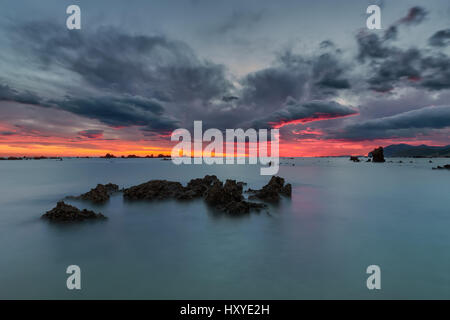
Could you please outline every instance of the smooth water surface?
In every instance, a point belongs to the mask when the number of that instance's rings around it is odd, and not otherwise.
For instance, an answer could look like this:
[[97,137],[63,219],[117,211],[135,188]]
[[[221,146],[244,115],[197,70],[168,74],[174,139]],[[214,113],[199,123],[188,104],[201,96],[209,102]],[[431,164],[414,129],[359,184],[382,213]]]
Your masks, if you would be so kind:
[[[84,193],[97,184],[110,182],[126,187],[155,179],[165,179],[183,182],[209,174],[215,174],[221,179],[235,179],[248,182],[248,187],[259,188],[268,182],[270,177],[259,175],[259,165],[214,166],[202,165],[179,166],[157,159],[78,159],[0,162],[0,299],[55,298],[65,299],[80,298],[191,299],[218,299],[393,298],[450,298],[450,172],[430,168],[448,163],[448,159],[400,159],[392,159],[393,163],[354,163],[345,158],[299,158],[283,159],[279,174],[294,186],[292,199],[283,199],[278,206],[271,206],[269,211],[235,218],[213,212],[202,201],[124,202],[120,193],[115,195],[103,207],[77,201],[67,201],[81,208],[93,209],[109,217],[108,221],[56,224],[40,219],[41,215],[55,206],[57,201],[67,196]],[[366,267],[373,264],[380,265],[382,273],[382,290],[369,291],[366,286]],[[80,265],[82,273],[81,291],[66,289],[66,267],[73,264]]]

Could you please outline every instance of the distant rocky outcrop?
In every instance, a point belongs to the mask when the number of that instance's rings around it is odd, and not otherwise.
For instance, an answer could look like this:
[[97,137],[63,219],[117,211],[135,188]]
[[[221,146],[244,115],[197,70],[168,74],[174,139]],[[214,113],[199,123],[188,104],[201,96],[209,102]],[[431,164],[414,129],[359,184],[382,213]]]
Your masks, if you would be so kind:
[[285,195],[283,196],[291,197],[292,192],[292,188],[291,184],[286,184],[283,178],[277,176],[273,176],[267,185],[265,185],[262,189],[258,190],[249,189],[248,192],[253,194],[249,199],[258,199],[271,202],[276,202],[280,200],[280,195]]
[[376,148],[369,153],[368,156],[371,157],[372,157],[372,162],[385,162],[384,154],[383,149],[383,147],[379,146],[381,147]]
[[359,158],[356,156],[350,156],[350,159],[348,160],[355,162],[360,162]]
[[444,146],[436,146],[420,145],[416,146],[405,144],[396,144],[394,145],[389,145],[384,148],[384,155],[387,157],[413,157],[417,158],[428,157],[450,157],[450,145]]
[[450,164],[445,164],[447,165],[434,167],[431,169],[436,170],[450,170]]
[[62,201],[58,202],[56,207],[51,210],[46,212],[42,217],[42,218],[58,222],[72,222],[88,220],[105,219],[107,218],[103,214],[94,212],[86,209],[81,210],[71,205],[66,204]]
[[99,157],[102,158],[106,158],[107,159],[116,158],[116,156],[112,154],[108,153],[104,156]]
[[47,157],[43,156],[29,157],[23,156],[25,157],[19,157],[9,156],[11,157],[3,158],[5,157],[0,157],[0,160],[48,160],[46,159],[57,160],[61,161],[64,160],[60,157]]
[[90,201],[94,203],[103,203],[109,200],[111,194],[115,193],[115,192],[119,191],[119,186],[115,184],[109,183],[105,185],[99,184],[94,188],[87,192],[79,196],[73,197],[69,197],[67,198],[78,199],[88,201]]

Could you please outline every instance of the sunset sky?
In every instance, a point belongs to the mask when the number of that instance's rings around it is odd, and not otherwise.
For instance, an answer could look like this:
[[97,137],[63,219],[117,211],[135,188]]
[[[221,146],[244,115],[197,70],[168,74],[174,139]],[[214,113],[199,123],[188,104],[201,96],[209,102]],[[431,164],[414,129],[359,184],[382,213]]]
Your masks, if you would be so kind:
[[[118,155],[171,153],[170,133],[177,128],[192,129],[194,120],[203,120],[203,129],[252,128],[279,128],[281,139],[280,152],[282,156],[310,156],[366,154],[376,146],[400,143],[439,145],[450,145],[450,2],[446,0],[414,1],[405,0],[393,1],[319,1],[283,0],[277,1],[243,0],[211,1],[204,0],[102,1],[23,1],[3,0],[0,7],[0,156],[93,156],[111,153]],[[366,7],[375,3],[382,8],[382,30],[366,29]],[[80,5],[82,15],[82,30],[66,29],[66,7],[72,4]]]

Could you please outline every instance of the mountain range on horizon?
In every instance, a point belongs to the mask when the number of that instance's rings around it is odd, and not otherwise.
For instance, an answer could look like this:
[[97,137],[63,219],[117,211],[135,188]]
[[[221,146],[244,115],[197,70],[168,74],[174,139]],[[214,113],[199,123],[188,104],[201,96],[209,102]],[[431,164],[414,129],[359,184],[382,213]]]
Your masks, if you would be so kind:
[[417,146],[406,144],[395,144],[384,147],[384,156],[387,157],[450,157],[450,145],[444,146],[430,146],[422,144]]

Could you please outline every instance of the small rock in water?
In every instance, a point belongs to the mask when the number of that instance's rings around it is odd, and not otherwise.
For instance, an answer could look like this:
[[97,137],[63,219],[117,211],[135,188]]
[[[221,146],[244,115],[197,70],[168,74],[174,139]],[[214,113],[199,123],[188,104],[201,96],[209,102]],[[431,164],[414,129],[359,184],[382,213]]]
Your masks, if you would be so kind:
[[383,151],[383,147],[379,146],[381,147],[377,148],[370,152],[368,156],[371,157],[372,157],[372,162],[385,162],[384,154]]
[[48,219],[52,221],[63,222],[72,222],[81,221],[89,219],[89,220],[102,219],[107,219],[103,214],[94,212],[86,209],[81,210],[71,205],[66,204],[62,201],[58,202],[56,207],[51,210],[46,212],[42,217]]
[[450,170],[450,164],[445,164],[447,165],[434,167],[431,169],[436,170]]

